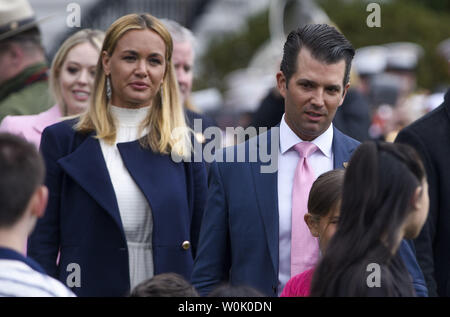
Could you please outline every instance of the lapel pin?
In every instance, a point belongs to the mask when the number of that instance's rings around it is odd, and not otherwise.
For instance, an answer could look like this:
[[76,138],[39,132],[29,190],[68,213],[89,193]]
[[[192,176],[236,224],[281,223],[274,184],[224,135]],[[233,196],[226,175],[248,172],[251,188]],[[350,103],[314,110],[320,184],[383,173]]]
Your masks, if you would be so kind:
[[195,137],[197,141],[197,142],[201,143],[205,143],[206,139],[202,133],[198,132],[195,135]]

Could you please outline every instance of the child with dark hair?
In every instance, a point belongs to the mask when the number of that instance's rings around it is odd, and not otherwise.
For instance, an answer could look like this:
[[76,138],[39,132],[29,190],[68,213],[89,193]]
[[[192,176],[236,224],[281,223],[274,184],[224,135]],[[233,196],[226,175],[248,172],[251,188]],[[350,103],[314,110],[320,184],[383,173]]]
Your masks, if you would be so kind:
[[429,205],[428,186],[423,165],[416,151],[407,145],[386,143],[366,142],[357,148],[350,161],[345,174],[339,224],[335,233],[328,245],[327,250],[315,270],[311,285],[311,296],[415,296],[412,280],[398,251],[404,237],[411,239],[417,237],[427,217]]
[[194,287],[180,275],[175,273],[163,273],[154,276],[151,278],[137,285],[131,292],[130,297],[197,297],[199,296]]
[[[332,170],[320,175],[312,185],[308,201],[308,212],[304,217],[306,223],[312,235],[318,238],[320,253],[324,253],[329,241],[335,232],[339,217],[339,211],[345,171],[341,169],[337,170]],[[280,296],[283,297],[300,297],[309,296],[310,290],[310,286],[314,270],[314,267],[291,278],[287,283]]]
[[44,162],[34,145],[17,136],[6,133],[0,133],[0,273],[0,297],[73,297],[74,295],[65,285],[47,275],[42,267],[26,255],[25,251],[27,238],[33,230],[38,219],[44,215],[48,197],[48,188],[43,184],[45,172]]

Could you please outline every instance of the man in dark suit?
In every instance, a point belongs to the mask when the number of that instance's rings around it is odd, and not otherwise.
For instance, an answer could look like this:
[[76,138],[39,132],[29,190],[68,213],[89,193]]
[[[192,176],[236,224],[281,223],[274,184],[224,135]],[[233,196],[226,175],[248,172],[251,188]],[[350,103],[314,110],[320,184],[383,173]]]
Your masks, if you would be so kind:
[[277,161],[274,169],[268,173],[264,172],[263,158],[259,156],[257,160],[244,162],[229,162],[229,156],[223,155],[223,162],[212,162],[210,172],[208,201],[202,224],[198,255],[195,261],[192,282],[202,295],[208,294],[220,282],[228,280],[234,285],[247,284],[270,296],[276,296],[290,277],[291,201],[294,173],[299,157],[293,149],[295,144],[305,141],[314,143],[319,149],[309,157],[315,176],[332,169],[342,167],[358,144],[356,140],[346,136],[333,127],[332,122],[337,109],[342,103],[349,86],[348,82],[349,72],[354,51],[350,43],[335,28],[325,25],[310,25],[290,33],[285,45],[281,69],[277,74],[278,88],[285,101],[285,113],[279,126],[236,147],[234,152],[245,152],[247,158],[251,158],[255,151],[261,154],[262,144],[271,150],[270,156]]
[[450,189],[450,174],[449,169],[450,147],[450,90],[445,95],[444,102],[440,106],[402,130],[397,137],[396,142],[410,144],[420,153],[426,169],[429,186],[430,207],[429,215],[420,235],[414,242],[416,248],[417,258],[424,274],[430,296],[450,296],[450,201],[449,197]]
[[[316,150],[307,158],[315,177],[329,170],[343,167],[359,143],[333,127],[332,122],[337,109],[342,103],[349,86],[349,73],[354,51],[348,40],[334,28],[327,25],[308,25],[290,33],[285,44],[281,70],[277,74],[277,86],[285,102],[285,112],[280,125],[235,147],[229,147],[217,154],[216,159],[210,166],[208,199],[202,223],[198,249],[191,280],[201,295],[206,295],[222,282],[228,281],[233,285],[248,285],[269,296],[275,296],[280,293],[287,281],[293,274],[291,270],[291,228],[299,229],[290,225],[293,206],[292,202],[295,182],[296,166],[302,161],[294,148],[304,142],[314,143]],[[317,240],[303,245],[313,252],[302,250],[305,257],[316,260],[311,254],[319,252]],[[414,257],[403,260],[415,278],[415,267],[420,272]],[[304,262],[314,266],[314,261]]]

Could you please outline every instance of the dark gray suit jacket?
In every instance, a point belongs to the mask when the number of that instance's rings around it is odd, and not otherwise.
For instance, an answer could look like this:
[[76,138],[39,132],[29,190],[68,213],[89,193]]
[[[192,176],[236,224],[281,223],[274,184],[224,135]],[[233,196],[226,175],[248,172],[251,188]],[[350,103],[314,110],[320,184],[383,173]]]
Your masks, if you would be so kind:
[[450,89],[445,96],[444,103],[434,110],[402,130],[397,137],[396,142],[405,143],[414,147],[422,157],[426,169],[429,186],[430,206],[428,218],[418,238],[414,241],[418,260],[425,277],[430,296],[450,296],[450,171],[449,167],[450,157]]

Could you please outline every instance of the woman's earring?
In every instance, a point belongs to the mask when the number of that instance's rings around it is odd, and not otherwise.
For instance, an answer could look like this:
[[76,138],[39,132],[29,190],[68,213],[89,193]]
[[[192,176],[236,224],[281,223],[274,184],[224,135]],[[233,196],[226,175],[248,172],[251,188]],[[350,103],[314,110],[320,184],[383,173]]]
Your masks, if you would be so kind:
[[108,76],[106,76],[106,95],[108,99],[111,99],[111,88],[110,77]]
[[163,98],[163,87],[161,84],[160,89],[161,98]]

